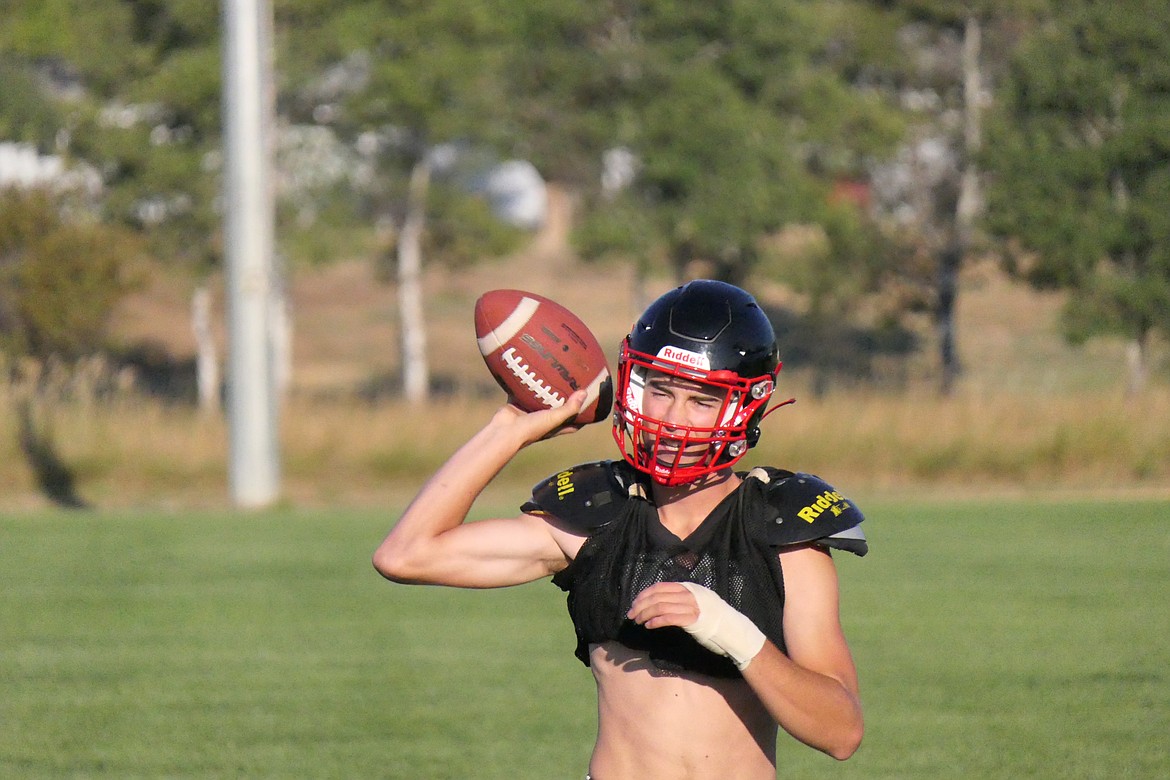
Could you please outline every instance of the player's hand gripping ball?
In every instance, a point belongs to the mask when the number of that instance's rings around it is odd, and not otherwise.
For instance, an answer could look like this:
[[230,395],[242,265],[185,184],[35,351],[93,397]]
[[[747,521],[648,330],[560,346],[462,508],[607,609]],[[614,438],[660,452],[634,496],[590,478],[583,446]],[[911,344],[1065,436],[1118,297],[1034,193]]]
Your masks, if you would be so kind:
[[596,338],[578,317],[564,307],[543,296],[519,290],[500,289],[486,292],[475,302],[474,317],[479,349],[490,372],[514,404],[527,411],[561,407],[572,393],[581,388],[588,389],[588,396],[574,424],[589,424],[609,417],[613,399],[612,380],[604,353]]

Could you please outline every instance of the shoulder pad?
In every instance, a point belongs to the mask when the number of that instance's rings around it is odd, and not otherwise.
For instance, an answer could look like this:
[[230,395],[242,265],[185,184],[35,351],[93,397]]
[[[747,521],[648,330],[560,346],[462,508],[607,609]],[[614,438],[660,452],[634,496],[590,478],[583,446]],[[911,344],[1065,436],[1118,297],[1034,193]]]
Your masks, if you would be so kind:
[[524,513],[553,516],[563,522],[573,531],[590,532],[605,525],[614,519],[625,502],[632,497],[645,498],[644,487],[636,477],[636,472],[623,461],[598,461],[576,466],[548,477],[533,488],[532,499],[522,505],[521,509]]
[[819,477],[805,473],[796,473],[774,469],[757,468],[745,475],[762,483],[763,495],[772,515],[767,527],[767,538],[770,545],[781,546],[813,542],[865,556],[869,546],[859,525],[865,518],[852,500],[848,499]]

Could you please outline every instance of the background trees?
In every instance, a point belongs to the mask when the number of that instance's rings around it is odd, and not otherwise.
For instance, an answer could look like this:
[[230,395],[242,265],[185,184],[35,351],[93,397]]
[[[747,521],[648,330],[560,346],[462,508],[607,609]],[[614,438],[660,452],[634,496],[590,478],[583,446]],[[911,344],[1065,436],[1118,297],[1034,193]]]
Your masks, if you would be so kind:
[[900,129],[889,96],[860,76],[878,61],[871,28],[878,17],[863,4],[831,3],[812,10],[800,3],[682,3],[644,3],[622,20],[623,47],[618,88],[598,102],[608,110],[611,131],[606,144],[628,151],[638,169],[619,199],[614,193],[597,192],[595,223],[584,226],[582,246],[588,251],[611,251],[610,243],[629,239],[624,225],[637,225],[647,246],[656,247],[673,273],[682,276],[691,262],[702,261],[707,272],[732,281],[744,281],[759,261],[759,239],[792,223],[818,220],[836,179],[863,177],[868,160],[889,150]]
[[0,41],[9,68],[38,84],[40,109],[55,111],[62,119],[50,137],[38,137],[40,151],[60,154],[68,161],[85,161],[101,173],[103,196],[92,203],[101,219],[133,228],[149,239],[160,262],[176,265],[206,265],[216,260],[217,181],[206,172],[217,160],[219,133],[219,18],[214,4],[181,0],[167,3],[149,0],[91,3],[74,0],[52,0],[44,3],[11,2]]
[[48,193],[37,190],[26,192],[11,190],[0,192],[0,351],[13,355],[46,359],[54,356],[68,360],[89,354],[101,347],[106,320],[120,295],[132,286],[135,260],[141,260],[139,243],[125,230],[99,224],[79,224],[64,218]]
[[[860,299],[872,293],[880,274],[858,266],[856,237],[880,238],[866,207],[873,165],[890,154],[903,130],[902,113],[886,78],[891,15],[864,3],[672,3],[637,3],[616,16],[599,57],[613,76],[611,88],[590,107],[609,129],[604,155],[621,163],[584,186],[586,208],[576,235],[577,248],[587,258],[620,257],[638,264],[643,273],[666,271],[676,279],[699,274],[750,285],[778,279],[808,298],[808,315],[795,332],[814,345],[795,360],[814,364],[825,379],[833,373],[862,374],[865,368],[829,348],[847,329],[873,327],[860,316]],[[891,264],[897,260],[888,241],[874,240],[866,250],[866,263]],[[780,235],[808,225],[822,225],[811,243],[776,240]],[[848,208],[838,203],[841,192],[854,192]]]
[[1130,389],[1137,390],[1145,380],[1149,339],[1154,332],[1170,333],[1170,141],[1170,22],[1162,4],[1149,0],[1108,6],[1079,0],[1056,9],[1013,56],[986,155],[994,174],[989,193],[990,227],[1005,241],[1013,267],[1036,286],[1066,288],[1071,294],[1065,313],[1065,330],[1073,342],[1104,334],[1119,334],[1130,341]]
[[[655,0],[577,4],[532,0],[504,5],[478,0],[275,0],[281,253],[293,265],[364,253],[389,269],[401,294],[404,388],[412,398],[428,391],[421,299],[416,285],[422,261],[467,262],[514,248],[520,233],[492,218],[484,197],[484,173],[501,160],[522,160],[578,197],[576,249],[588,261],[616,257],[658,277],[701,273],[750,284],[778,282],[800,294],[809,332],[824,334],[815,352],[827,377],[838,370],[828,349],[851,330],[865,329],[864,350],[906,340],[906,313],[929,308],[936,316],[942,387],[958,376],[953,317],[958,268],[979,243],[980,181],[987,180],[990,229],[1031,281],[1073,290],[1067,321],[1071,337],[1117,332],[1132,340],[1136,386],[1151,334],[1165,328],[1167,289],[1165,22],[1154,0],[1107,8],[1090,3],[911,0],[890,3]],[[101,188],[58,208],[61,229],[86,222],[108,226],[96,239],[117,246],[133,232],[162,267],[201,278],[219,261],[219,8],[202,0],[11,1],[0,33],[0,141],[20,141],[94,174]],[[982,110],[996,111],[989,143],[983,144]],[[4,300],[11,313],[18,295],[10,274]]]

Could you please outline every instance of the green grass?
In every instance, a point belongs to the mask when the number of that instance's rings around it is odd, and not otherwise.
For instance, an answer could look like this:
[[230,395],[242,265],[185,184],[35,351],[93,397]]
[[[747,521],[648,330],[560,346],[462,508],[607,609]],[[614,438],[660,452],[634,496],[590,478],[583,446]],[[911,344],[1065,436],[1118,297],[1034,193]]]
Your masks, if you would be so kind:
[[[580,777],[595,733],[591,676],[571,655],[572,637],[560,592],[546,582],[502,591],[473,592],[393,586],[378,579],[367,560],[389,521],[373,512],[134,515],[45,513],[0,518],[0,777],[93,777],[525,778]],[[780,736],[780,776],[804,778],[1158,778],[1170,775],[1170,509],[1166,503],[985,503],[870,505],[867,526],[873,552],[863,560],[840,556],[845,621],[861,674],[868,732],[859,754],[842,765]]]
[[[871,556],[860,562],[840,561],[845,598],[844,615],[862,677],[868,732],[862,751],[833,777],[940,778],[1154,778],[1170,776],[1170,597],[1170,505],[1163,503],[983,503],[893,508],[870,514]],[[801,768],[796,777],[819,777],[808,756],[788,751]]]

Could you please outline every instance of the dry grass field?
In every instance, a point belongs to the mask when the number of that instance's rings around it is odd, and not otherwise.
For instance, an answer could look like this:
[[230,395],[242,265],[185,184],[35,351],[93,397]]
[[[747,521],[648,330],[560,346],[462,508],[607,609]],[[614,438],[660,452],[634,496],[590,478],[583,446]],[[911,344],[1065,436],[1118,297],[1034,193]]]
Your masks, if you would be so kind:
[[[966,271],[959,304],[959,348],[965,371],[956,393],[943,400],[933,391],[934,352],[929,348],[910,362],[907,386],[898,390],[834,390],[817,399],[809,391],[809,377],[798,368],[782,371],[780,394],[797,396],[799,402],[769,418],[761,446],[750,459],[820,473],[854,494],[1008,492],[1170,496],[1170,384],[1165,343],[1156,343],[1154,381],[1142,397],[1125,397],[1123,345],[1102,340],[1074,350],[1062,341],[1056,328],[1060,296],[1036,293],[1006,280],[989,265]],[[282,486],[292,506],[373,506],[400,502],[501,400],[476,351],[470,313],[475,299],[485,289],[516,286],[558,299],[583,317],[604,344],[616,345],[639,309],[628,267],[582,265],[562,252],[556,224],[522,256],[456,272],[433,268],[426,273],[428,347],[434,379],[448,390],[426,408],[412,408],[391,397],[398,365],[395,289],[375,278],[370,263],[356,260],[294,272],[291,282],[294,326],[292,387],[282,414]],[[74,471],[78,496],[98,507],[190,508],[226,505],[226,423],[188,407],[126,397],[103,405],[71,404],[38,411],[63,462]],[[112,325],[122,344],[154,343],[179,360],[194,354],[189,324],[190,283],[158,277],[123,305]],[[567,463],[614,456],[607,426],[598,426],[526,451],[502,476],[504,489],[522,488]],[[46,506],[17,444],[17,424],[6,397],[0,422],[0,511]],[[764,301],[786,301],[784,290],[762,282],[752,288]],[[217,282],[218,340],[223,345],[222,284]],[[669,289],[669,278],[651,279],[648,296]]]

